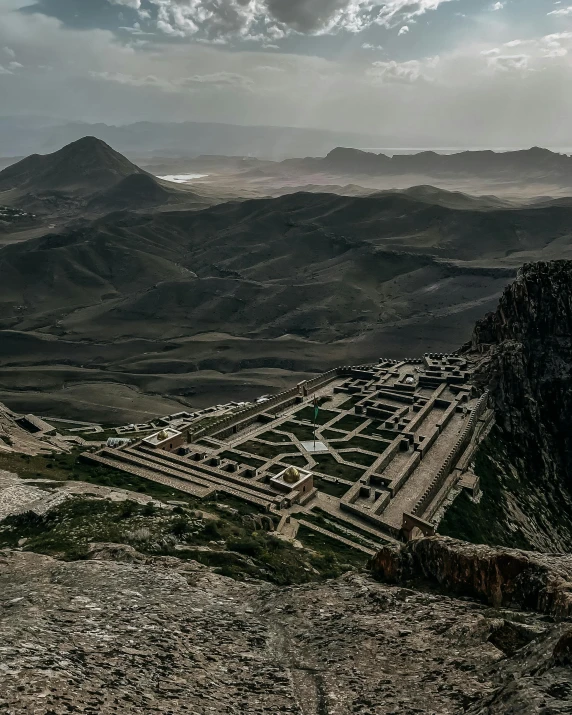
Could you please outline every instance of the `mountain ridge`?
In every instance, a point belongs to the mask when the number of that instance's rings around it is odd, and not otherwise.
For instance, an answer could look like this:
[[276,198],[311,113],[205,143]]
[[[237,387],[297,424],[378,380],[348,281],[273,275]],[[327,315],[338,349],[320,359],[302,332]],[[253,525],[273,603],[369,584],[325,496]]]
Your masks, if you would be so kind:
[[86,136],[51,154],[44,155],[34,154],[8,167],[0,172],[0,189],[7,190],[15,189],[20,191],[57,190],[66,190],[76,194],[109,188],[132,174],[148,174],[104,142],[94,137]]

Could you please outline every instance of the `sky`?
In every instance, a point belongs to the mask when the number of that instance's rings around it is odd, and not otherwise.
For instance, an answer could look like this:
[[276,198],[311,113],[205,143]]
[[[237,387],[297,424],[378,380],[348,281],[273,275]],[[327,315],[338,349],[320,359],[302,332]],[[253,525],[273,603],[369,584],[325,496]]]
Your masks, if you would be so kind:
[[550,0],[39,0],[0,0],[0,115],[38,115],[116,124],[140,121],[204,121],[308,127],[360,132],[406,145],[419,137],[439,146],[572,146],[572,4]]

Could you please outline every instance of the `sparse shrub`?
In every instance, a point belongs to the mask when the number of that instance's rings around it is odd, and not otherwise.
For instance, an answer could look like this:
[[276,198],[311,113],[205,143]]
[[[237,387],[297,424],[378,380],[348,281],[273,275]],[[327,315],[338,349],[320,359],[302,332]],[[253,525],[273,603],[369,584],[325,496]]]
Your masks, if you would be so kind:
[[152,533],[150,529],[146,527],[142,527],[135,530],[126,533],[126,539],[130,541],[137,542],[145,542],[151,540]]
[[248,556],[255,557],[260,557],[264,550],[264,545],[261,540],[253,537],[245,537],[241,538],[233,538],[228,540],[227,544],[229,549]]
[[217,522],[209,521],[205,526],[202,533],[202,536],[208,539],[212,540],[216,540],[220,539],[222,535]]
[[119,519],[125,519],[129,518],[133,516],[137,510],[137,506],[135,502],[128,500],[121,504],[121,508],[118,515]]
[[186,534],[190,531],[190,526],[188,522],[184,519],[178,519],[173,522],[170,529],[173,534],[178,537],[181,537]]
[[142,514],[145,516],[150,517],[148,516],[153,516],[157,513],[157,509],[155,505],[151,502],[147,502],[149,503],[145,504],[142,510]]

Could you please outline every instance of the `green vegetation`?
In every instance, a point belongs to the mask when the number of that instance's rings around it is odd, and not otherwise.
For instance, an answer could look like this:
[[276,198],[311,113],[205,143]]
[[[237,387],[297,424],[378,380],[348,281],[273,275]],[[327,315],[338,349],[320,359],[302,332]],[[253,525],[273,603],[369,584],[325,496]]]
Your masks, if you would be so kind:
[[132,501],[119,502],[76,496],[41,516],[29,513],[9,517],[0,524],[0,548],[13,548],[20,544],[21,548],[67,560],[75,560],[87,557],[90,542],[99,542],[131,545],[139,552],[154,556],[174,556],[184,559],[190,558],[217,569],[220,573],[238,579],[249,577],[260,578],[280,585],[303,582],[339,575],[353,565],[363,565],[357,560],[348,558],[344,553],[324,547],[316,554],[297,549],[260,527],[270,522],[243,513],[243,504],[239,502],[240,509],[214,502],[208,505],[212,515],[179,506],[172,509],[158,508],[150,504],[142,505]]
[[353,448],[359,448],[378,454],[382,454],[389,445],[389,441],[369,439],[361,436],[356,436],[344,444],[348,447]]
[[240,450],[269,459],[276,457],[288,452],[296,451],[295,448],[288,445],[276,446],[265,444],[254,440],[250,440],[237,446]]
[[314,531],[302,525],[298,528],[297,539],[310,548],[316,551],[322,552],[326,555],[330,554],[330,558],[332,562],[332,572],[330,577],[334,577],[335,569],[333,566],[340,559],[345,561],[349,564],[359,567],[364,567],[367,562],[368,558],[366,554],[355,549],[327,536]]
[[327,429],[322,431],[323,437],[329,440],[338,440],[342,439],[346,436],[346,432],[329,429]]
[[340,420],[331,426],[337,429],[342,429],[348,432],[352,431],[360,427],[365,424],[365,420],[361,418],[351,415],[346,415]]
[[517,526],[509,521],[510,509],[505,495],[518,492],[523,486],[511,471],[511,466],[499,431],[495,428],[479,447],[475,455],[475,474],[479,476],[482,495],[479,503],[473,502],[466,491],[462,490],[446,513],[438,528],[440,534],[476,543],[526,549],[533,548],[527,538]]
[[308,467],[308,461],[304,456],[300,455],[301,456],[288,456],[283,460],[286,461],[291,465],[304,468]]
[[270,430],[259,435],[259,438],[268,441],[278,443],[288,443],[292,440],[286,435]]
[[[330,410],[319,409],[316,421],[317,426],[325,424],[336,417],[339,414]],[[314,423],[314,406],[307,406],[295,413],[295,418],[299,420],[307,420]]]
[[363,399],[363,394],[358,396],[353,396],[348,399],[340,405],[338,407],[339,409],[344,410],[349,410],[353,408],[359,401]]
[[347,465],[338,463],[331,454],[314,454],[313,457],[316,462],[315,470],[325,474],[334,477],[345,479],[349,481],[356,481],[363,475],[363,470]]
[[314,507],[312,511],[315,514],[347,528],[348,528],[372,541],[377,541],[375,540],[384,541],[383,537],[380,535],[377,536],[352,523],[348,524],[341,518],[334,516],[318,507]]
[[339,453],[340,457],[345,460],[353,463],[362,465],[368,467],[372,465],[376,460],[379,456],[366,454],[361,452],[353,451],[344,451]]
[[382,438],[389,441],[393,441],[398,434],[399,433],[386,429],[379,429],[379,426],[383,423],[379,422],[373,422],[362,430],[361,434],[371,436],[381,437]]
[[308,441],[314,439],[314,432],[313,427],[300,424],[293,422],[287,422],[281,425],[281,429],[290,433],[294,435],[301,441]]
[[348,490],[349,488],[347,484],[339,482],[333,482],[324,479],[314,474],[314,486],[320,491],[337,498],[341,498]]
[[[352,525],[347,525],[341,520],[331,516],[325,512],[317,513],[304,514],[303,519],[308,522],[356,543],[369,548],[373,548],[372,542],[375,543],[375,537],[372,535],[366,535],[367,540],[360,537],[357,529],[354,529]],[[381,548],[381,544],[377,543],[377,547]]]

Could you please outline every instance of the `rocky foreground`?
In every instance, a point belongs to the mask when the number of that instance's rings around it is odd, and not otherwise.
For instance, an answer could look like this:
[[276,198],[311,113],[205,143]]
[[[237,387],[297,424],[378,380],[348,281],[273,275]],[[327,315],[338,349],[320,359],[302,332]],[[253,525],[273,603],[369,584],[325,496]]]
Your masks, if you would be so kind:
[[[307,715],[447,713],[538,713],[572,713],[572,623],[548,613],[521,612],[460,597],[445,596],[427,586],[384,585],[356,571],[333,581],[281,588],[257,581],[242,583],[219,575],[196,563],[168,557],[145,557],[127,546],[93,545],[88,560],[65,562],[33,553],[6,550],[0,554],[0,711],[8,713],[222,713],[297,713]],[[569,563],[565,562],[560,575],[568,573]]]

